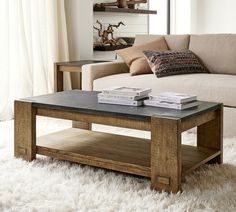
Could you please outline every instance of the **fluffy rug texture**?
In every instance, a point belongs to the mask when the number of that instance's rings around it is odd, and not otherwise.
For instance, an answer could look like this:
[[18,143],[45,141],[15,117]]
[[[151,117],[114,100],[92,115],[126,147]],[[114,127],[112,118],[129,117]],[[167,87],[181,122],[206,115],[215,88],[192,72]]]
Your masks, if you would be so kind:
[[[104,212],[109,211],[123,211],[125,212],[138,211],[218,211],[231,212],[236,211],[236,139],[224,139],[224,165],[205,166],[188,176],[183,184],[183,192],[176,194],[159,193],[150,189],[150,183],[149,179],[137,177],[105,170],[57,160],[42,156],[38,156],[36,161],[29,163],[13,157],[13,121],[9,121],[0,123],[0,211],[40,211],[44,212],[51,211],[100,211]],[[42,135],[46,133],[70,127],[72,123],[65,121],[61,121],[50,119],[40,118],[37,123],[38,135]],[[148,138],[150,134],[142,132],[103,126],[94,126],[94,130],[107,131],[115,133],[120,133]],[[195,139],[195,135],[185,134],[183,137],[184,143],[193,144]]]

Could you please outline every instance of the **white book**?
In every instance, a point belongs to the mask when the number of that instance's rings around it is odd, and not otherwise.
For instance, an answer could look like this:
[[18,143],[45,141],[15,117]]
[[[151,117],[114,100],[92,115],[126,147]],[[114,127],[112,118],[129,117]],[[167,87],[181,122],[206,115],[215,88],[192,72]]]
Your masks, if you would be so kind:
[[188,103],[180,104],[165,102],[156,101],[150,100],[144,100],[144,105],[158,107],[166,108],[171,109],[175,109],[182,110],[198,106],[199,104],[199,102],[197,101],[193,101]]
[[146,88],[130,87],[122,86],[118,86],[116,87],[108,88],[103,90],[102,93],[104,94],[113,95],[117,95],[134,96],[141,96],[149,94],[151,92],[151,88]]
[[173,103],[180,103],[178,104],[185,103],[195,101],[197,100],[197,96],[195,95],[179,93],[167,92],[163,92],[165,93],[161,93],[157,95],[153,95],[151,94],[149,95],[149,99],[155,101],[153,100],[158,101],[163,101]]
[[100,103],[109,104],[121,105],[132,106],[139,106],[143,105],[143,100],[136,101],[124,100],[114,100],[102,99],[98,99],[99,104]]
[[118,95],[112,95],[100,93],[99,92],[98,97],[99,99],[103,99],[114,100],[129,100],[134,101],[143,99],[148,98],[148,94],[147,94],[140,96],[134,96]]

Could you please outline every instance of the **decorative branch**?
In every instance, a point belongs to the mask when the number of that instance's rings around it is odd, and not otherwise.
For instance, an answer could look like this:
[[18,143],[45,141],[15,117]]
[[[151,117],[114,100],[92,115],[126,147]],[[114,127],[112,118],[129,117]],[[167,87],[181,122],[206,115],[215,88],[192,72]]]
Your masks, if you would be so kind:
[[102,25],[100,21],[99,23],[98,19],[96,23],[99,24],[100,28],[100,29],[94,26],[93,27],[94,29],[98,31],[98,36],[101,37],[102,35]]
[[108,28],[111,27],[119,28],[120,25],[126,26],[125,25],[121,20],[118,24],[119,25],[113,25],[109,24]]
[[95,26],[93,26],[94,29],[98,31],[98,35],[101,39],[101,45],[109,45],[113,46],[116,45],[120,45],[120,43],[115,39],[113,34],[114,32],[114,31],[113,27],[118,28],[120,27],[120,25],[126,26],[125,25],[124,23],[120,21],[117,25],[111,24],[109,24],[106,30],[103,30],[102,24],[97,20],[97,22],[95,23],[99,24],[100,28],[99,28]]

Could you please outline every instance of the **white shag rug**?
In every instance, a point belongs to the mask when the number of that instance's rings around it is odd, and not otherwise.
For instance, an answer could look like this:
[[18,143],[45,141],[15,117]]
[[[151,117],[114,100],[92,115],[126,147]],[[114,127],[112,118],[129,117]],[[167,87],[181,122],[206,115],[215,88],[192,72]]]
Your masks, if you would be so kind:
[[[109,211],[120,211],[124,212],[143,211],[216,211],[232,212],[236,210],[236,138],[224,139],[224,164],[219,166],[205,166],[187,177],[185,183],[183,183],[183,192],[176,194],[159,193],[150,189],[150,181],[147,179],[100,169],[57,160],[42,156],[38,156],[36,161],[29,163],[13,157],[13,121],[0,122],[0,211],[14,211],[18,212],[39,211],[45,212],[50,211],[62,212],[77,211],[99,211],[104,212]],[[38,121],[38,135],[42,135],[46,133],[66,128],[71,126],[71,122],[54,120],[41,117]],[[142,137],[149,137],[150,134],[132,130],[132,134],[129,130],[100,126],[95,126],[95,130],[110,131],[117,133],[131,134]],[[184,137],[184,143],[193,143],[194,135],[185,134]]]

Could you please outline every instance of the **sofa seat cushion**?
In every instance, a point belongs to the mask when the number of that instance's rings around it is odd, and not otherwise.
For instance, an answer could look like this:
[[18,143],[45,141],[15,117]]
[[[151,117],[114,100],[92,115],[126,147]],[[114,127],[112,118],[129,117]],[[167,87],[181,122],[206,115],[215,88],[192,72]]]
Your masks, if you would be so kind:
[[196,94],[199,100],[206,101],[219,102],[223,102],[225,106],[229,106],[236,107],[236,76],[231,75],[215,74],[194,74],[180,75],[170,76],[162,78],[156,78],[155,74],[151,74],[132,76],[128,73],[123,73],[125,74],[120,74],[108,76],[94,80],[93,83],[93,90],[101,91],[104,88],[115,86],[125,86],[144,87],[148,87],[152,88],[152,93],[157,93],[169,91],[172,92],[179,92],[192,94]]

